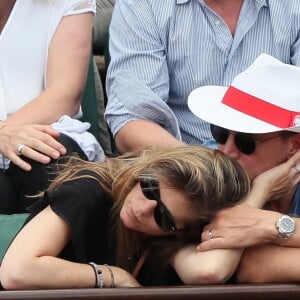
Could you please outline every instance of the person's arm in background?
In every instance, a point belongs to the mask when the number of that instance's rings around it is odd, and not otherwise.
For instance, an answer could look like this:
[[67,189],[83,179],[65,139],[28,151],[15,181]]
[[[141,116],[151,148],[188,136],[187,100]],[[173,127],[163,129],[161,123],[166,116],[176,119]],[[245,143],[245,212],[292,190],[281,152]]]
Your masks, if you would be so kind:
[[105,114],[106,119],[115,139],[118,150],[122,152],[139,148],[143,146],[160,144],[176,146],[182,144],[176,118],[166,103],[169,96],[169,72],[166,57],[165,48],[161,41],[159,34],[159,29],[154,18],[155,11],[149,6],[148,1],[134,1],[120,0],[115,3],[110,29],[110,42],[109,46],[111,58],[107,75],[107,89],[108,101]]
[[124,125],[117,134],[115,138],[117,149],[122,153],[140,148],[146,146],[159,145],[172,146],[176,146],[184,144],[159,125],[155,123],[150,121],[140,120],[133,120]]
[[[260,209],[268,199],[277,197],[288,191],[297,184],[300,179],[291,168],[300,159],[300,152],[298,152],[287,162],[263,173],[255,179],[250,193],[244,202],[233,207],[219,212],[226,215],[226,211],[233,211],[227,219],[234,223],[230,228],[223,225],[216,219],[206,226],[201,236],[202,242],[198,247],[195,245],[189,245],[178,251],[172,260],[172,264],[181,279],[187,284],[213,284],[226,282],[234,273],[238,267],[237,278],[242,282],[265,282],[296,281],[300,279],[300,269],[295,262],[297,254],[299,257],[300,249],[291,248],[292,247],[300,247],[300,230],[297,231],[294,236],[281,245],[291,247],[287,248],[272,245],[269,243],[262,246],[256,246],[247,248],[249,245],[265,243],[275,239],[277,235],[277,230],[275,227],[276,218],[280,215],[278,212],[264,211]],[[267,237],[264,231],[264,225],[260,230],[255,225],[264,223],[267,224],[271,219],[271,227],[267,232]],[[230,235],[237,240],[227,239],[225,246],[222,234],[227,232],[231,233],[232,229],[235,233]],[[283,268],[279,259],[282,255],[283,262],[289,265],[287,262],[294,263],[289,273],[289,267]],[[213,238],[209,238],[208,230],[212,230]],[[248,223],[243,227],[238,226],[242,221]],[[261,213],[257,218],[253,213]],[[300,227],[300,220],[297,219],[298,227]],[[282,268],[286,270],[286,273],[281,273]],[[253,236],[253,229],[256,234]],[[278,250],[281,247],[282,251]],[[241,237],[237,234],[240,233]]]
[[51,158],[58,158],[61,154],[65,154],[66,150],[63,146],[54,139],[60,134],[53,130],[49,124],[55,122],[63,115],[67,115],[74,116],[79,110],[82,95],[85,84],[91,47],[93,16],[91,12],[64,17],[57,29],[50,44],[48,60],[46,88],[43,92],[4,121],[4,123],[11,125],[1,128],[0,133],[0,151],[15,164],[26,170],[30,170],[31,166],[22,160],[16,153],[17,145],[24,144],[25,146],[22,151],[23,155],[42,163],[49,163]]

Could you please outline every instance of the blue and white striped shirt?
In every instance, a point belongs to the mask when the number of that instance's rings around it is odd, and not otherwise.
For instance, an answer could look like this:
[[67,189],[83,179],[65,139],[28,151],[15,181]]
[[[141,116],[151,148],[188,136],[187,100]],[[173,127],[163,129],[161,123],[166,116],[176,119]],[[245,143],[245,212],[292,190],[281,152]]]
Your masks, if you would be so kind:
[[203,0],[117,0],[114,10],[110,30],[110,48],[111,60],[107,76],[107,85],[108,103],[106,111],[106,119],[114,135],[130,120],[139,119],[147,119],[158,123],[172,134],[187,143],[196,144],[202,143],[211,138],[208,124],[194,116],[187,107],[187,97],[192,90],[202,85],[229,85],[235,76],[251,64],[260,53],[267,53],[287,63],[300,65],[300,0],[244,0],[234,37],[227,26],[219,16],[206,6]]

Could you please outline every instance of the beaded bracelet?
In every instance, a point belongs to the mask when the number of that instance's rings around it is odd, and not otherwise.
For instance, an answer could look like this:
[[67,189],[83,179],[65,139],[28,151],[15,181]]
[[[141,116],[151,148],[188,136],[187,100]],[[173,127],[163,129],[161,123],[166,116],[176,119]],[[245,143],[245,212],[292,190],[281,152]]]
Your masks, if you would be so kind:
[[103,288],[104,284],[103,274],[101,269],[97,264],[93,262],[89,262],[88,264],[92,267],[95,273],[96,279],[95,289],[96,288]]
[[106,264],[103,265],[108,269],[111,276],[111,283],[110,287],[113,288],[115,287],[114,279],[114,275],[112,270],[110,266]]

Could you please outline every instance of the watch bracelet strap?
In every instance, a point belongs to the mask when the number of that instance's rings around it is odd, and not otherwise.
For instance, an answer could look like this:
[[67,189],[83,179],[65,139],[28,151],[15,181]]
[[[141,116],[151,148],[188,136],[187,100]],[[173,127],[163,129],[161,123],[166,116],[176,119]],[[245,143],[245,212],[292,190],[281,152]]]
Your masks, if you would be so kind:
[[295,230],[291,233],[288,233],[284,234],[279,231],[279,219],[283,217],[284,216],[288,216],[286,217],[292,218],[291,216],[283,214],[281,214],[277,219],[275,225],[276,228],[278,232],[276,237],[274,241],[275,244],[281,244],[288,240],[294,234]]

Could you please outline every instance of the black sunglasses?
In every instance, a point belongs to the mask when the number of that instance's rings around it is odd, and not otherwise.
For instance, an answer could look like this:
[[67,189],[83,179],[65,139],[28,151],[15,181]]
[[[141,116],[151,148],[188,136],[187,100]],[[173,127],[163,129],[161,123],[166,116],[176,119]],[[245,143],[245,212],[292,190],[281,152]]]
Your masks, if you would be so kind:
[[151,179],[142,179],[139,181],[142,192],[145,197],[150,200],[154,200],[158,203],[154,211],[154,217],[157,224],[162,230],[167,232],[170,231],[175,231],[179,230],[176,226],[176,225],[171,215],[171,214],[161,200],[160,196],[159,185],[158,181]]
[[226,144],[228,138],[230,134],[234,134],[234,141],[237,148],[243,153],[247,155],[249,155],[255,152],[256,146],[257,143],[264,142],[283,135],[283,132],[279,135],[273,136],[269,138],[262,140],[254,140],[252,136],[248,134],[244,133],[232,133],[227,129],[214,125],[211,124],[210,127],[213,138],[215,139],[217,143],[222,145]]

